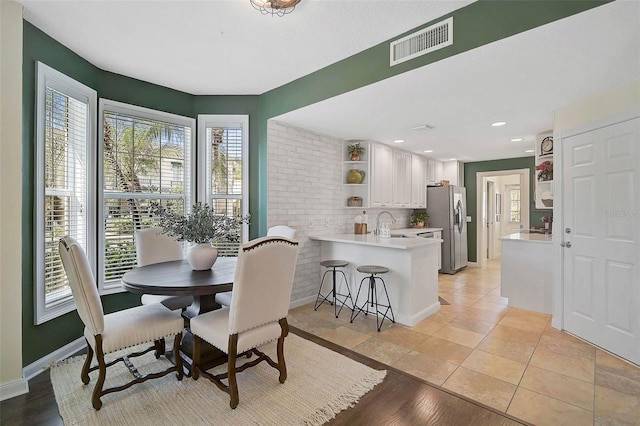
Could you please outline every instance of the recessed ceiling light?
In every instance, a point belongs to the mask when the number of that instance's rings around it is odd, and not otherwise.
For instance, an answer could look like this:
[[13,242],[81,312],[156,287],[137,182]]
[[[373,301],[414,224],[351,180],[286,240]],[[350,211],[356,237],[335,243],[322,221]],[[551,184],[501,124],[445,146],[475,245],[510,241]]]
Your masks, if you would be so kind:
[[510,140],[512,142],[519,142],[523,141],[523,138],[515,138]]
[[432,150],[425,150],[422,152],[427,153],[431,153],[434,151]]
[[454,161],[457,159],[455,158],[449,158],[449,161]]
[[502,121],[500,122],[495,122],[491,124],[491,126],[496,127],[504,126],[506,123],[507,122],[502,122]]
[[398,139],[393,141],[395,143],[402,143],[406,141],[402,139]]
[[523,152],[528,153],[532,153],[535,151],[532,149],[528,149],[530,150],[526,150]]

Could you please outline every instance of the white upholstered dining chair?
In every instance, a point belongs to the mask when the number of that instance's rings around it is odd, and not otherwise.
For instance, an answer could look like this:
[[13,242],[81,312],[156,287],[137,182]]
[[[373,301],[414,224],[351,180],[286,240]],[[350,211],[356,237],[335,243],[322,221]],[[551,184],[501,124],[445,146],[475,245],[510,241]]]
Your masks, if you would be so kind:
[[[102,405],[101,397],[110,393],[120,391],[147,380],[164,376],[175,371],[178,381],[184,377],[179,349],[184,325],[180,312],[170,310],[161,304],[143,305],[105,315],[97,289],[96,283],[84,250],[73,238],[66,236],[59,241],[59,252],[77,307],[78,314],[85,325],[84,332],[88,353],[81,371],[81,380],[86,385],[90,380],[89,373],[98,369],[98,376],[92,395],[92,406],[98,411]],[[173,349],[175,364],[165,370],[141,376],[129,358],[140,356],[160,347],[164,347],[164,336],[175,335]],[[121,385],[103,389],[107,368],[121,361],[129,368],[134,378],[130,381]],[[143,351],[135,352],[106,363],[104,355],[146,343],[154,344]],[[91,367],[94,352],[98,365]],[[156,350],[156,359],[163,355]]]
[[[136,248],[136,257],[138,267],[158,263],[183,259],[183,248],[180,242],[168,236],[161,233],[161,229],[157,227],[154,227],[135,231],[134,236]],[[141,304],[146,305],[156,303],[161,303],[168,308],[172,310],[187,308],[193,301],[193,297],[189,296],[169,296],[145,294],[141,296]]]
[[[297,235],[297,230],[285,225],[275,225],[277,226],[270,227],[267,232],[267,236],[275,236],[284,237],[290,239],[295,240]],[[225,292],[219,293],[215,295],[215,301],[219,304],[224,307],[229,307],[231,302],[232,295],[232,291]]]
[[[201,374],[212,381],[222,390],[229,394],[231,408],[235,408],[239,402],[239,397],[236,374],[264,360],[279,371],[279,381],[284,384],[287,374],[284,353],[284,342],[289,330],[286,318],[288,312],[296,265],[298,250],[298,243],[290,239],[279,237],[263,237],[244,244],[240,247],[234,281],[233,295],[230,306],[199,315],[191,319],[190,327],[194,337],[194,355],[192,376],[196,381]],[[200,355],[201,339],[207,342],[228,354],[227,373],[214,375],[201,368]],[[277,363],[256,348],[277,338]],[[240,356],[254,354],[259,357],[237,367],[237,360]],[[228,386],[223,383],[223,379],[228,379]]]

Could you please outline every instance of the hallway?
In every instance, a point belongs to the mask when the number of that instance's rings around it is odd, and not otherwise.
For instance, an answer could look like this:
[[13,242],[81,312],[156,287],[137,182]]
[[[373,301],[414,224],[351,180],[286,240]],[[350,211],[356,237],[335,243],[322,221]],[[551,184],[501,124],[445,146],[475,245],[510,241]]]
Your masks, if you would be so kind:
[[359,316],[353,324],[349,323],[350,310],[344,310],[337,320],[333,315],[333,307],[325,303],[314,313],[312,303],[291,310],[288,317],[290,324],[320,337],[421,378],[431,383],[532,423],[540,425],[640,424],[640,369],[570,335],[551,328],[549,315],[507,307],[507,299],[500,296],[500,263],[499,259],[488,262],[484,268],[468,268],[454,275],[439,274],[439,293],[442,305],[441,310],[413,327],[385,322],[381,332],[376,332],[375,319]]

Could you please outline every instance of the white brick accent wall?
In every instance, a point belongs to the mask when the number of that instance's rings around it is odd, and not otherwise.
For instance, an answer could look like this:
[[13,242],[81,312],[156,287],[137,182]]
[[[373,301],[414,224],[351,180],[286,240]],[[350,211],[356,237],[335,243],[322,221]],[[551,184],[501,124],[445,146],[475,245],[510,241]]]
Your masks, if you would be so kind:
[[[343,140],[270,120],[267,131],[267,160],[268,173],[267,226],[287,225],[297,230],[297,238],[300,244],[300,248],[292,296],[292,304],[302,303],[314,298],[317,293],[321,277],[320,256],[320,242],[309,240],[309,235],[348,233],[353,232],[353,219],[361,210],[345,208],[342,192],[342,180]],[[389,209],[398,221],[393,227],[402,228],[408,226],[411,210],[403,209]],[[375,228],[375,216],[379,210],[366,208],[369,219],[369,229]]]

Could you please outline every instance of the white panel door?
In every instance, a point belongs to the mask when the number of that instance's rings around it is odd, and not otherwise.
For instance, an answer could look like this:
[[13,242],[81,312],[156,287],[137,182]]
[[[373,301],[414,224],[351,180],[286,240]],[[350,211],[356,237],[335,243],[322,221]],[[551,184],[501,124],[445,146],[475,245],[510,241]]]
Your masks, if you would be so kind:
[[565,229],[557,231],[563,232],[563,303],[564,329],[635,363],[640,363],[640,118],[631,120],[567,138],[562,140],[563,164],[563,221]]

